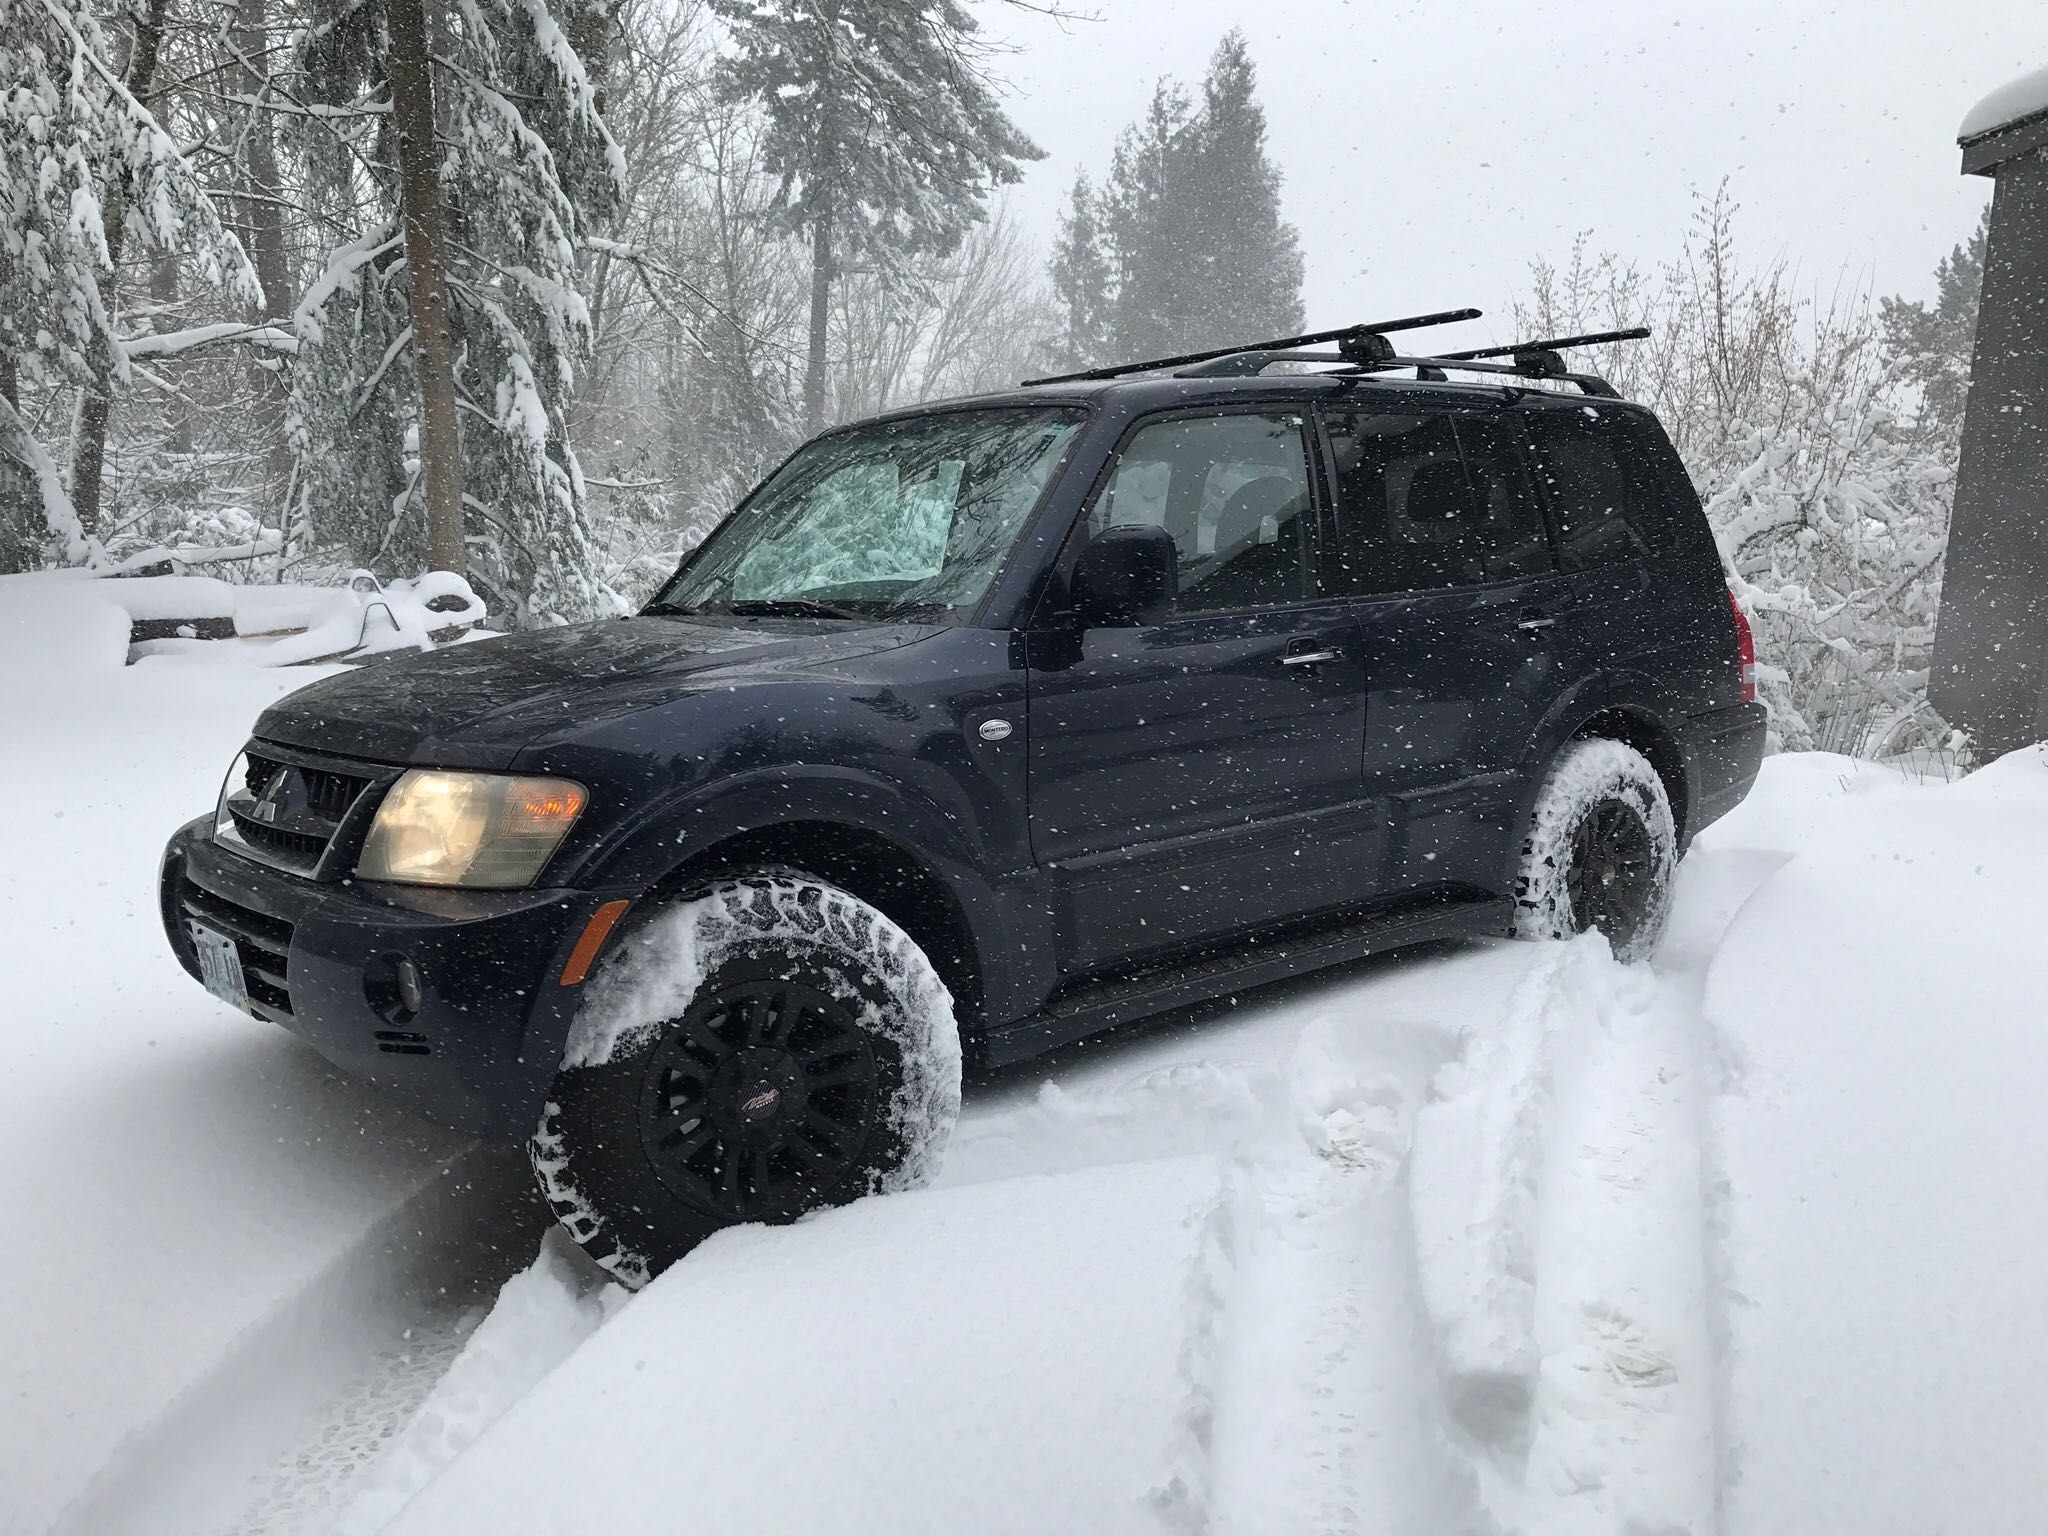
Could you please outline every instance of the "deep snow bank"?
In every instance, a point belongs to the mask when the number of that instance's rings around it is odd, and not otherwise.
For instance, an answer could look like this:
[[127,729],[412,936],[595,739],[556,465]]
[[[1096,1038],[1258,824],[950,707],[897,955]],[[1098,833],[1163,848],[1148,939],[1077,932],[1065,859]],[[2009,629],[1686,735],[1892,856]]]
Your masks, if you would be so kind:
[[1213,1160],[1197,1157],[877,1198],[786,1228],[724,1232],[641,1294],[408,1507],[392,1530],[428,1533],[547,1531],[667,1532],[694,1526],[733,1532],[1097,1531],[1146,1528],[1176,1405],[1181,1283],[1216,1175]]
[[2048,1526],[2048,1487],[2039,1473],[2048,1420],[2048,1137],[2041,1128],[2048,1073],[2048,751],[2019,752],[1950,787],[1902,786],[1868,770],[1851,779],[1821,758],[1785,763],[1779,776],[1843,781],[1831,804],[1785,817],[1768,773],[1758,808],[1709,833],[1709,850],[1774,846],[1786,862],[1738,912],[1709,971],[1705,1004],[1720,1056],[1712,1138],[1727,1192],[1718,1214],[1728,1294],[1726,1528],[1737,1535],[1830,1531],[2038,1531]]
[[[539,1379],[523,1399],[477,1401],[453,1428],[438,1409],[402,1438],[400,1463],[365,1517],[426,1469],[406,1446],[468,1446],[397,1515],[394,1532],[672,1530],[679,1514],[728,1532],[1704,1530],[1711,1514],[1713,1452],[1689,1022],[1648,972],[1623,970],[1595,939],[1568,945],[1492,945],[1384,963],[1069,1062],[1059,1083],[970,1103],[940,1188],[863,1202],[786,1228],[724,1232],[628,1303],[550,1374],[546,1367],[594,1316],[561,1274],[526,1368],[485,1350],[481,1374]],[[471,1343],[530,1337],[538,1271],[521,1279]]]
[[[182,666],[151,660],[125,667],[127,617],[96,599],[104,580],[52,576],[9,579],[0,589],[0,790],[8,810],[0,841],[0,1024],[7,1058],[0,1076],[0,1125],[7,1127],[10,1240],[1,1246],[0,1531],[41,1531],[116,1455],[425,1186],[461,1144],[401,1116],[339,1078],[284,1032],[212,1002],[173,960],[160,929],[154,880],[168,833],[212,804],[229,761],[261,707],[319,673]],[[328,1316],[315,1324],[341,1333],[352,1320]]]

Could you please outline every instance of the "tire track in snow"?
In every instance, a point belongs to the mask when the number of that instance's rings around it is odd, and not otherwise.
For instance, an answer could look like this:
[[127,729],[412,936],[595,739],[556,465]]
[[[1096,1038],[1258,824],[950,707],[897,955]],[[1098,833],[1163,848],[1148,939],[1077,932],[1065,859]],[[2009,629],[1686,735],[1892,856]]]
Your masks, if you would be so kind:
[[1182,1366],[1187,1388],[1175,1472],[1156,1497],[1170,1524],[1187,1531],[1302,1533],[1471,1530],[1478,1516],[1472,1478],[1441,1434],[1443,1413],[1429,1321],[1422,1302],[1405,1175],[1408,1139],[1428,1077],[1453,1047],[1449,1035],[1427,1026],[1367,1031],[1323,1021],[1306,1030],[1288,1072],[1290,1095],[1285,1115],[1233,1161],[1211,1212],[1189,1293],[1189,1333]]
[[1418,1123],[1417,1223],[1424,1236],[1424,1281],[1439,1325],[1452,1422],[1476,1464],[1488,1509],[1506,1530],[1707,1533],[1715,1527],[1715,1364],[1709,1329],[1702,1192],[1696,1020],[1648,969],[1618,967],[1596,939],[1557,947],[1516,993],[1497,1030],[1474,1035]]
[[460,1156],[283,1307],[252,1322],[233,1350],[100,1472],[53,1527],[56,1536],[213,1536],[249,1529],[275,1536],[325,1531],[352,1488],[378,1464],[385,1443],[428,1397],[503,1282],[530,1258],[547,1224],[521,1160],[475,1149]]
[[1517,1531],[1712,1532],[1715,1520],[1715,1365],[1709,1330],[1702,1208],[1696,1014],[1646,969],[1616,966],[1597,939],[1540,951],[1498,1011],[1451,1024],[1356,1020],[1312,1026],[1288,1068],[1288,1111],[1239,1152],[1211,1211],[1187,1297],[1186,1396],[1173,1474],[1157,1497],[1171,1526],[1197,1532]]

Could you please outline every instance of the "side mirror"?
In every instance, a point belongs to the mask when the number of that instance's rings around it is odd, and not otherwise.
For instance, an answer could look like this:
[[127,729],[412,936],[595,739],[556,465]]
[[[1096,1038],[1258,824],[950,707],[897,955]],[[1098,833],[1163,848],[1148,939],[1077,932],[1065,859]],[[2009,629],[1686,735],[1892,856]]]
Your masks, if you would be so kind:
[[1159,622],[1171,612],[1177,593],[1178,554],[1171,535],[1163,528],[1151,525],[1127,524],[1110,527],[1093,536],[1079,555],[1072,577],[1071,596],[1074,614],[1081,627],[1127,627]]

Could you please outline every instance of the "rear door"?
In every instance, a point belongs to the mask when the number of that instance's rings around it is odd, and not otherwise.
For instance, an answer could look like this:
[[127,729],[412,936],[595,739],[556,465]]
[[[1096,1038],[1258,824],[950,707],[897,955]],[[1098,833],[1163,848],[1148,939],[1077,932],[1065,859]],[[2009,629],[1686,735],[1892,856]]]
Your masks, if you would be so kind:
[[1392,829],[1378,877],[1388,893],[1494,891],[1499,885],[1523,758],[1560,677],[1552,636],[1569,594],[1555,561],[1512,410],[1488,403],[1391,408],[1382,399],[1328,405],[1322,415],[1336,503],[1337,531],[1326,566],[1326,585],[1349,596],[1361,639],[1367,695],[1361,786]]
[[1696,693],[1714,700],[1729,671],[1720,566],[1700,515],[1676,459],[1655,423],[1643,413],[1602,402],[1559,401],[1523,412],[1539,484],[1545,497],[1572,599],[1560,615],[1557,643],[1571,667],[1605,675],[1630,674],[1635,686],[1683,713]]
[[1318,533],[1306,418],[1298,410],[1197,411],[1147,419],[1131,431],[1106,474],[1076,539],[1120,522],[1165,525],[1179,552],[1180,595],[1175,613],[1157,625],[1078,631],[1056,618],[1030,638],[1030,824],[1034,856],[1054,876],[1068,968],[1081,970],[1353,901],[1370,886],[1376,830],[1361,812],[1357,767],[1365,713],[1358,641],[1343,604],[1318,599],[1315,588]]

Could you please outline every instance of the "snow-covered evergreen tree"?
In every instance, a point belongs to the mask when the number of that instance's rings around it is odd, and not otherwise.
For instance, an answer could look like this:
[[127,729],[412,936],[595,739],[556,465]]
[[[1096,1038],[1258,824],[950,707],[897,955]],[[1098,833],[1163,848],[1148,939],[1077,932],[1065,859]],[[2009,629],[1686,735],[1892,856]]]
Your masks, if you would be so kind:
[[[1110,272],[1106,350],[1117,358],[1142,358],[1300,330],[1303,265],[1297,233],[1280,215],[1280,174],[1265,150],[1265,117],[1256,95],[1256,74],[1243,33],[1232,30],[1216,48],[1197,103],[1173,81],[1159,82],[1142,118],[1119,135],[1109,178],[1096,203]],[[1081,226],[1072,212],[1062,239]],[[1074,261],[1063,242],[1055,260]]]
[[76,563],[91,559],[97,546],[80,523],[51,454],[33,436],[19,409],[24,384],[68,384],[100,391],[127,377],[128,366],[99,285],[111,268],[109,233],[136,247],[177,252],[203,278],[247,304],[261,296],[256,277],[239,243],[223,227],[209,196],[170,136],[120,79],[101,25],[85,0],[12,0],[0,9],[0,320],[0,503],[0,562],[25,565],[43,539],[53,540],[59,557]]
[[1197,275],[1191,300],[1190,324],[1196,335],[1223,339],[1288,335],[1301,330],[1303,262],[1296,231],[1280,215],[1280,173],[1266,151],[1266,117],[1256,95],[1256,72],[1243,31],[1232,29],[1215,49],[1203,86],[1190,167],[1193,186],[1189,200],[1198,214],[1197,245],[1193,255]]
[[1903,378],[1917,390],[1919,424],[1938,441],[1959,445],[1970,377],[1989,228],[1988,204],[1969,242],[1958,245],[1938,263],[1935,274],[1936,298],[1933,304],[1896,297],[1883,299],[1880,311],[1887,349],[1897,358]]
[[1081,368],[1109,362],[1111,313],[1114,295],[1113,275],[1095,189],[1085,171],[1078,173],[1060,218],[1049,269],[1054,297],[1064,317],[1062,367]]
[[[566,427],[577,363],[592,335],[580,264],[619,205],[624,161],[599,116],[592,80],[566,32],[591,33],[595,0],[456,0],[428,18],[438,127],[438,162],[469,569],[497,612],[522,625],[588,616],[610,603],[593,579],[585,485]],[[320,20],[305,36],[303,61],[321,127],[307,136],[317,198],[356,229],[300,300],[291,425],[308,533],[345,545],[356,562],[385,570],[419,569],[425,554],[419,419],[396,144],[387,118],[390,30],[376,1],[320,0]]]
[[1120,360],[1179,352],[1194,344],[1194,292],[1200,237],[1199,213],[1189,202],[1193,187],[1190,171],[1196,139],[1187,92],[1169,80],[1158,82],[1143,118],[1120,133],[1104,195],[1105,223],[1114,270],[1114,293],[1110,315],[1111,349]]
[[975,17],[957,0],[707,0],[731,36],[722,76],[732,96],[758,102],[767,122],[762,144],[769,168],[781,178],[779,221],[811,246],[811,295],[804,398],[807,429],[823,426],[831,286],[842,266],[859,262],[889,280],[904,275],[919,258],[949,255],[984,214],[988,192],[1018,180],[1021,164],[1042,154],[1002,110],[983,66],[986,50]]

